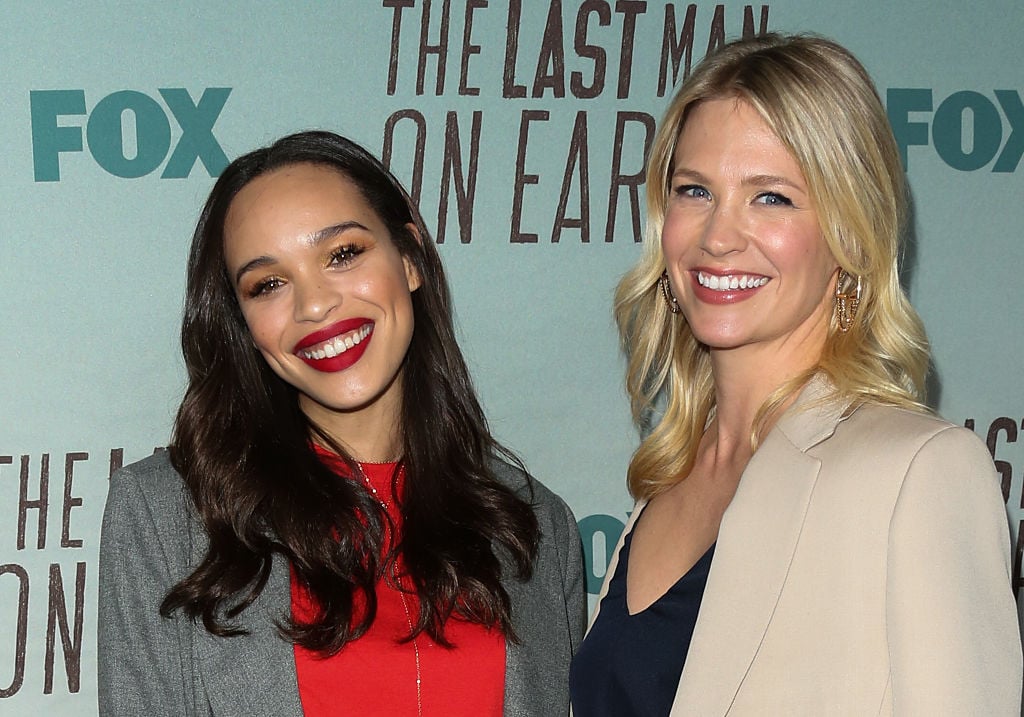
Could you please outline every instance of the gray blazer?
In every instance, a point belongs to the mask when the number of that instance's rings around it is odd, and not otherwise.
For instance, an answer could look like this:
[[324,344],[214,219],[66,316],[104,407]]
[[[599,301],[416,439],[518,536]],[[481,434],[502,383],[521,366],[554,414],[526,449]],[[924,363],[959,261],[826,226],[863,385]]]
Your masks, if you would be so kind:
[[[158,607],[172,585],[190,573],[206,552],[207,541],[184,485],[164,452],[124,468],[112,478],[104,516],[100,551],[98,647],[99,707],[100,717],[159,716],[274,717],[302,715],[292,645],[279,636],[274,625],[290,608],[290,572],[285,559],[276,559],[267,585],[255,603],[239,615],[238,622],[249,634],[227,638],[213,637],[200,625],[178,613],[172,618],[161,618]],[[580,540],[572,513],[561,499],[530,477],[502,462],[494,463],[495,476],[523,499],[532,500],[542,535],[532,579],[525,583],[513,579],[514,567],[505,563],[503,584],[511,598],[513,624],[521,642],[506,646],[505,717],[554,717],[568,714],[568,668],[584,630],[586,603]]]

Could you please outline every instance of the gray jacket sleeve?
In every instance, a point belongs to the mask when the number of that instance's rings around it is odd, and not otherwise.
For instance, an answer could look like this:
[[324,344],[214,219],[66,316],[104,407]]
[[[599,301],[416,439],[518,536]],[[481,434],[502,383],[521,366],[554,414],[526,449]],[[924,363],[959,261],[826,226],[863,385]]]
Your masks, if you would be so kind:
[[[162,618],[158,608],[169,590],[187,571],[186,539],[181,535],[188,530],[182,483],[159,486],[157,491],[147,490],[162,478],[178,478],[166,469],[166,457],[155,457],[119,471],[111,480],[102,526],[99,567],[98,642],[98,700],[100,717],[157,717],[195,714],[186,661],[190,652],[186,634],[179,632],[179,620]],[[179,533],[173,541],[167,540],[167,531]]]
[[538,482],[510,466],[503,464],[494,471],[497,477],[533,506],[542,534],[532,577],[526,583],[511,579],[502,580],[512,600],[512,624],[520,641],[508,644],[504,717],[563,717],[569,713],[568,677],[570,661],[582,638],[586,619],[586,601],[582,547],[576,521],[564,501]]

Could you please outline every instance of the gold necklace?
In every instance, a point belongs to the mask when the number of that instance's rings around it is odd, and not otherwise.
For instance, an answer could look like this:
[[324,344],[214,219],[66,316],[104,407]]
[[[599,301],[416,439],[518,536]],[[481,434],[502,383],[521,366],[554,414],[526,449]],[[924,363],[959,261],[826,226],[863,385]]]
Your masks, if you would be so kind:
[[380,504],[383,509],[387,512],[388,506],[387,502],[385,500],[381,499],[376,488],[372,483],[366,473],[362,468],[363,463],[368,464],[377,465],[369,462],[364,461],[358,463],[359,467],[360,473],[367,488],[371,493],[374,499]]
[[356,461],[361,464],[372,465],[381,465],[396,464],[402,459],[399,457],[396,458],[377,461],[362,460]]
[[[417,638],[413,637],[411,641],[413,646],[415,663],[416,677],[417,711],[417,716],[422,717],[422,697],[421,664]],[[413,630],[413,624],[411,619],[411,615],[403,588],[394,563],[392,563],[391,572],[399,592],[406,618],[407,624],[411,634]]]
[[[414,635],[411,640],[414,652],[416,679],[417,709],[417,717],[422,717],[422,688],[421,659],[417,639]],[[391,567],[391,577],[399,593],[410,634],[413,632],[413,624],[408,604],[401,580],[398,574],[396,564],[392,560]],[[368,489],[376,500],[387,513],[388,507],[387,501],[381,499],[377,490],[360,466],[360,472]],[[366,460],[359,463],[375,464]]]

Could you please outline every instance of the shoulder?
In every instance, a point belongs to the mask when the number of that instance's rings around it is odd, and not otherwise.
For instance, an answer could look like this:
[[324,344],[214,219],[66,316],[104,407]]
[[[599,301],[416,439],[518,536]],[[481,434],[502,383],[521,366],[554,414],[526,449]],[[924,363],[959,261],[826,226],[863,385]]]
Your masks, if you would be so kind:
[[540,520],[546,517],[556,517],[559,521],[564,522],[566,516],[572,519],[572,514],[564,500],[531,475],[519,467],[513,465],[503,458],[496,456],[492,456],[489,466],[494,477],[498,482],[510,490],[519,498],[532,505]]
[[114,473],[111,479],[110,494],[133,494],[140,498],[150,502],[166,503],[170,502],[175,503],[181,501],[186,492],[183,481],[171,462],[168,451],[163,450],[139,461],[125,466]]
[[984,444],[973,432],[934,415],[888,406],[864,405],[838,424],[832,437],[812,449],[810,453],[821,460],[834,476],[854,476],[865,489],[887,494],[892,490],[905,494],[908,485],[920,485],[925,492],[931,491],[933,500],[970,493],[994,499],[1000,492],[992,458]]
[[123,467],[114,473],[111,481],[128,480],[146,482],[155,480],[159,482],[171,476],[180,483],[180,477],[171,462],[168,450],[160,450],[147,457]]
[[891,432],[900,437],[920,437],[926,440],[937,434],[957,427],[948,421],[934,414],[899,407],[873,404],[869,403],[861,406],[854,411],[844,423],[862,429],[871,426],[878,430]]
[[520,467],[514,465],[495,455],[491,460],[490,466],[493,475],[499,483],[510,489],[516,496],[530,505],[536,517],[541,536],[540,547],[541,552],[552,550],[563,556],[575,556],[582,551],[576,519],[572,511],[564,500]]
[[982,458],[985,463],[991,466],[991,459],[981,439],[971,430],[953,424],[938,416],[930,414],[887,406],[868,405],[860,408],[851,415],[843,428],[863,438],[869,437],[880,446],[892,449],[902,448],[911,452],[914,456],[923,451],[930,453],[953,453],[960,454],[966,451],[969,455]]
[[979,438],[970,430],[953,424],[936,415],[895,407],[868,404],[860,407],[838,425],[834,436],[840,443],[857,442],[870,452],[885,452],[895,455],[904,455],[912,458],[922,451],[929,453],[958,452],[967,451],[990,462],[987,450]]
[[169,541],[180,540],[182,535],[195,520],[191,499],[182,479],[173,466],[166,451],[161,451],[142,460],[119,469],[111,478],[104,516],[104,524],[145,523],[151,525],[161,539]]

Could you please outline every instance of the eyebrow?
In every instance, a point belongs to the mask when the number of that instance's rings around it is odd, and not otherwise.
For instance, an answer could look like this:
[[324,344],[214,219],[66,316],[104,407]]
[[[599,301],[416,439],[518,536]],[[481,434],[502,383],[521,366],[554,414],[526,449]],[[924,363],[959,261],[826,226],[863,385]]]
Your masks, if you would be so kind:
[[[783,176],[767,174],[757,174],[744,178],[743,183],[746,186],[765,187],[763,186],[783,185],[791,187],[799,191],[804,192],[808,191],[805,187]],[[673,172],[672,178],[684,177],[695,181],[702,184],[709,184],[709,179],[698,171],[686,168],[679,168]]]
[[805,187],[783,176],[763,174],[750,176],[743,181],[745,185],[759,186],[782,185],[788,186],[803,192],[807,191]]
[[[305,240],[310,246],[316,246],[353,229],[370,230],[363,224],[354,220],[350,220],[319,229],[308,236]],[[240,282],[241,278],[248,272],[261,267],[274,264],[277,260],[273,256],[263,255],[251,260],[242,265],[235,274],[234,280],[237,286]]]

